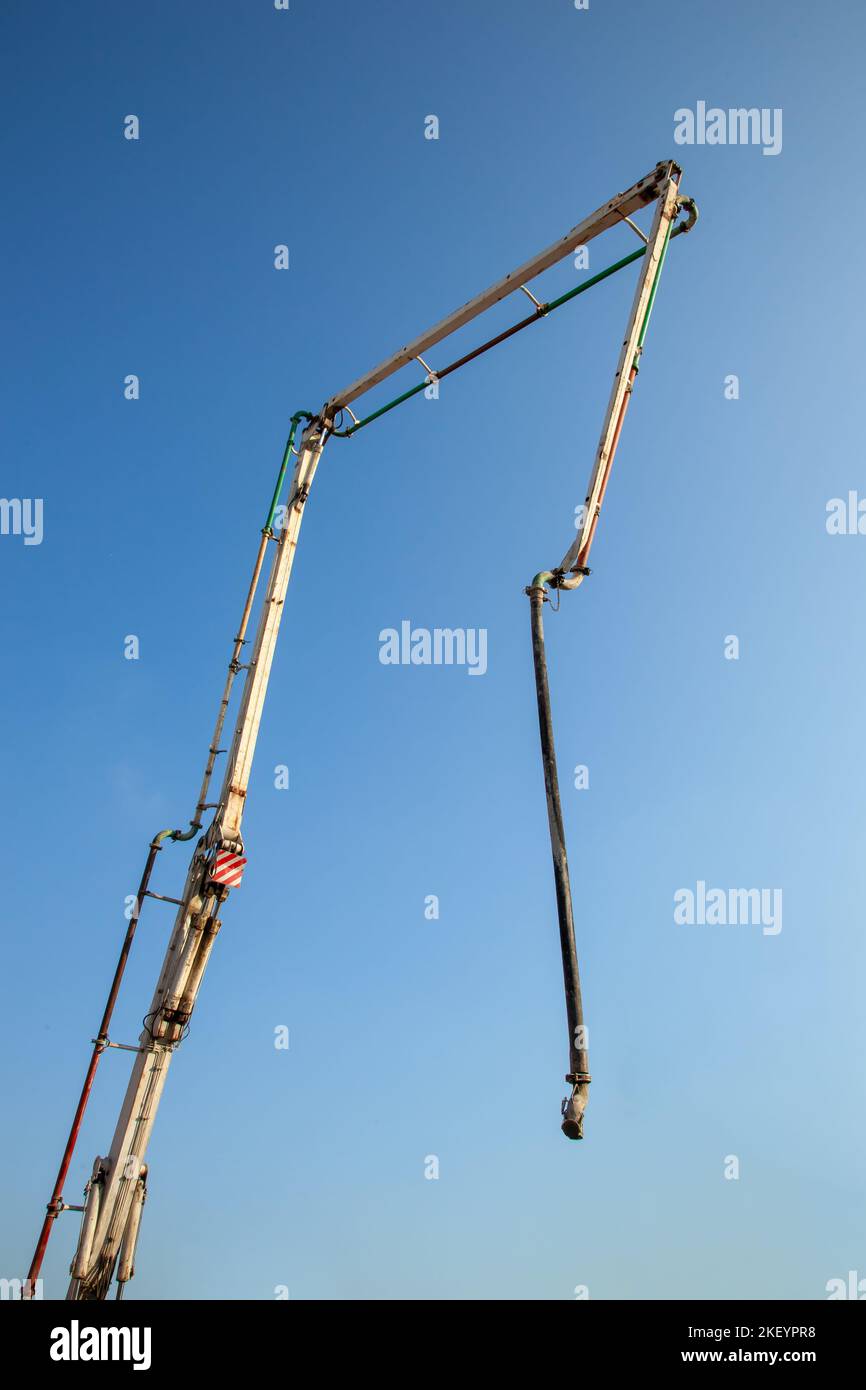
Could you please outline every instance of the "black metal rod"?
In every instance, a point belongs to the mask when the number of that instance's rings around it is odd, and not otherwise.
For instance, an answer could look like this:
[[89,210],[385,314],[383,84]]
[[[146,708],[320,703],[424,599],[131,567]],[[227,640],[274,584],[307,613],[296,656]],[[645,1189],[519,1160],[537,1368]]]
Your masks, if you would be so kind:
[[564,1104],[562,1129],[568,1138],[582,1139],[583,1114],[588,1098],[589,1073],[588,1056],[574,928],[572,900],[556,762],[542,615],[545,591],[542,585],[532,585],[527,590],[530,602],[532,642],[541,748],[557,906],[569,1039],[570,1071],[566,1078],[573,1085],[572,1095]]

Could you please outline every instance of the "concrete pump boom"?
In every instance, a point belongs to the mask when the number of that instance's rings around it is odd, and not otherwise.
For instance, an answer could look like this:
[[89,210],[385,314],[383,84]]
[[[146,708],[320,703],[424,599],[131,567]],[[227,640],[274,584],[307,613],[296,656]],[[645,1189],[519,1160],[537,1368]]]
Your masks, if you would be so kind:
[[[162,830],[152,842],[57,1178],[24,1290],[33,1292],[54,1220],[65,1210],[83,1211],[67,1297],[76,1300],[104,1300],[114,1277],[119,1298],[132,1275],[147,1178],[146,1152],[172,1056],[183,1039],[221,923],[220,914],[233,887],[240,883],[245,863],[242,820],[257,737],[305,505],[327,438],[348,437],[406,400],[627,265],[644,257],[596,456],[580,533],[557,568],[539,572],[528,588],[533,618],[533,648],[568,1017],[571,1099],[563,1103],[563,1130],[570,1138],[581,1138],[589,1077],[568,874],[558,790],[540,611],[549,589],[573,589],[588,575],[587,561],[669,240],[695,223],[695,204],[679,195],[680,168],[666,160],[631,188],[615,197],[553,244],[327,401],[318,416],[300,411],[293,419],[233,648],[191,830]],[[110,1021],[145,897],[162,898],[148,888],[155,860],[166,841],[192,840],[198,834],[180,899],[161,899],[177,904],[177,913],[156,987],[137,1046],[132,1071],[108,1154],[95,1160],[82,1209],[63,1202],[63,1188],[98,1063],[105,1050],[123,1046],[110,1041]],[[645,245],[552,302],[540,303],[525,283],[620,221],[628,223]],[[439,371],[429,368],[421,355],[502,299],[520,290],[537,306],[529,316]],[[417,385],[359,421],[350,404],[413,360],[421,362],[426,377]],[[207,800],[234,679],[243,670],[243,688],[218,801]],[[275,548],[249,662],[239,661],[269,545]],[[275,534],[273,525],[285,477],[295,457],[283,527]],[[631,221],[631,215],[652,202],[656,211],[648,237]],[[306,422],[297,450],[293,439],[302,420]],[[681,207],[689,213],[685,222],[675,225]],[[214,814],[206,830],[203,817],[210,809]],[[342,428],[344,413],[353,423]]]

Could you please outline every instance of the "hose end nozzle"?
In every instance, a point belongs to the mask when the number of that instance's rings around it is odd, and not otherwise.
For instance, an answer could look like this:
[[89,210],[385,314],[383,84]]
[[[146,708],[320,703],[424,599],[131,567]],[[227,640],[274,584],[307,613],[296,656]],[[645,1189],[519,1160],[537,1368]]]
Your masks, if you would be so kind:
[[563,1134],[571,1140],[579,1140],[583,1138],[583,1121],[584,1113],[588,1099],[588,1087],[582,1083],[574,1086],[571,1096],[562,1102],[562,1113],[563,1117],[561,1127]]

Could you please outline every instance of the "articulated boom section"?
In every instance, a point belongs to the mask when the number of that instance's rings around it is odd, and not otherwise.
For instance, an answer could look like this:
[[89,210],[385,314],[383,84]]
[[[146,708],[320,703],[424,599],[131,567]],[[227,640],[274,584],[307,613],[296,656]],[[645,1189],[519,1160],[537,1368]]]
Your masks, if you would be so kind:
[[173,1053],[183,1039],[221,922],[219,914],[231,888],[213,879],[218,854],[242,855],[241,822],[258,731],[304,507],[323,445],[320,430],[310,427],[301,442],[285,522],[281,531],[245,682],[219,803],[212,823],[195,848],[165,958],[140,1039],[138,1051],[109,1154],[96,1160],[87,1193],[80,1235],[67,1298],[95,1301],[106,1297],[119,1254],[118,1281],[120,1288],[134,1271],[134,1252],[144,1195],[146,1168],[144,1160]]
[[[637,375],[647,327],[669,241],[695,224],[697,208],[679,193],[681,170],[673,161],[663,161],[635,185],[611,199],[560,238],[326,401],[317,417],[302,411],[294,415],[238,628],[191,829],[161,831],[151,843],[138,893],[25,1287],[35,1288],[52,1225],[63,1210],[84,1211],[67,1297],[82,1300],[104,1299],[114,1277],[120,1298],[134,1271],[135,1249],[146,1191],[147,1149],[172,1057],[185,1035],[221,923],[221,911],[245,864],[241,827],[254,753],[305,504],[327,438],[348,438],[420,392],[634,262],[643,260],[597,449],[581,529],[558,566],[538,572],[529,587],[539,720],[563,964],[569,1039],[569,1095],[563,1103],[563,1132],[580,1139],[590,1080],[545,657],[542,609],[550,590],[576,589],[590,572],[587,563],[624,418]],[[109,1026],[144,898],[162,896],[149,891],[150,876],[163,842],[197,838],[181,898],[166,899],[178,909],[158,981],[135,1053],[134,1064],[110,1150],[95,1161],[83,1208],[72,1208],[63,1201],[63,1189],[100,1058],[110,1046]],[[539,301],[526,284],[598,235],[625,222],[643,245],[549,302]],[[523,292],[535,306],[531,314],[449,364],[431,368],[422,356],[506,297]],[[415,360],[425,371],[424,379],[360,420],[351,404]],[[241,671],[246,672],[219,800],[207,801],[234,681]],[[248,663],[240,661],[268,546],[276,547]],[[294,455],[295,459],[283,524],[277,536],[273,520]],[[632,220],[632,215],[651,205],[655,212],[647,235]],[[307,421],[297,451],[293,442],[301,421]],[[214,811],[207,829],[205,812]]]

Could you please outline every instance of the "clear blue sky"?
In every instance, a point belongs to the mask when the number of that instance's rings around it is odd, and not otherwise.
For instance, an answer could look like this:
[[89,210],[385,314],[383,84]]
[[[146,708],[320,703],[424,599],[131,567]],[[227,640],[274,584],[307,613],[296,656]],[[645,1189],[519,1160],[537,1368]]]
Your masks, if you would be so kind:
[[[3,267],[7,308],[2,495],[45,499],[43,544],[2,536],[3,986],[2,1276],[26,1271],[150,836],[191,816],[224,671],[289,415],[324,398],[668,157],[677,156],[703,216],[696,232],[672,245],[593,558],[593,578],[548,621],[552,686],[594,1077],[583,1145],[559,1134],[567,1044],[523,585],[564,553],[583,497],[633,285],[630,270],[365,432],[328,448],[308,506],[244,821],[251,865],[229,905],[188,1039],[174,1064],[150,1149],[151,1183],[131,1297],[271,1298],[281,1284],[296,1298],[569,1298],[580,1284],[594,1297],[823,1297],[826,1280],[866,1269],[862,1009],[864,965],[863,537],[826,534],[827,500],[866,488],[861,418],[864,14],[859,4],[596,0],[582,13],[569,0],[348,3],[344,0],[126,5],[11,5],[5,15]],[[489,671],[381,665],[377,634],[406,617],[418,626],[486,627]],[[675,925],[674,892],[697,884],[783,889],[783,929]],[[697,104],[783,109],[782,153],[751,146],[675,146],[674,111]],[[112,1035],[135,1040],[165,944],[171,911],[151,903],[143,918]],[[108,1146],[129,1062],[105,1057],[65,1196],[76,1202],[94,1157]],[[63,1219],[44,1265],[48,1296],[63,1296],[77,1218]],[[156,888],[177,894],[187,859],[180,845],[162,854]],[[592,270],[634,247],[626,227],[592,245]],[[585,275],[567,261],[540,283],[549,298]],[[590,789],[573,790],[568,772],[588,764]],[[290,245],[290,271],[273,269],[275,244]],[[141,400],[123,400],[126,374],[140,375]],[[491,314],[491,332],[516,316],[511,302]],[[140,141],[122,138],[128,113],[141,117]],[[124,660],[125,635],[140,637],[140,661]],[[290,790],[273,788],[277,763],[290,766]],[[440,117],[440,140],[424,140],[426,115]],[[426,895],[440,896],[440,920],[424,919]],[[740,1180],[724,1180],[725,1156],[740,1158]],[[740,637],[740,660],[724,659],[727,635]],[[290,1028],[289,1052],[273,1049],[279,1024]]]

